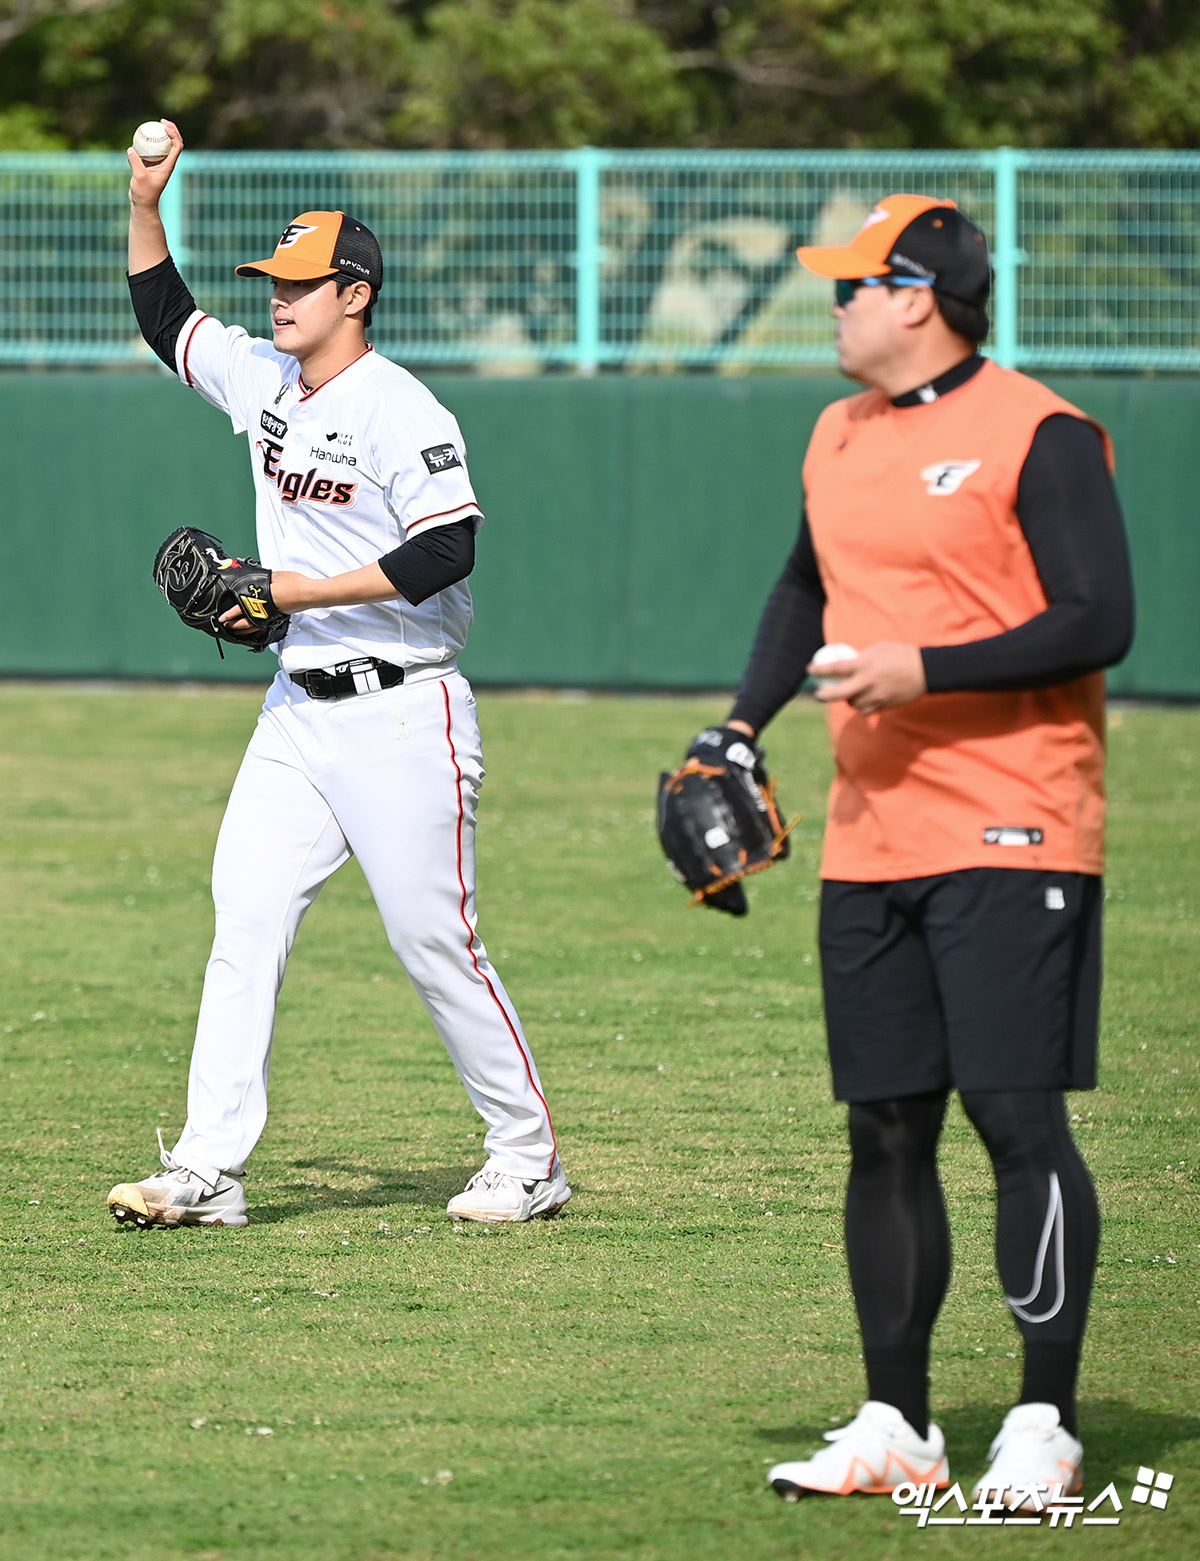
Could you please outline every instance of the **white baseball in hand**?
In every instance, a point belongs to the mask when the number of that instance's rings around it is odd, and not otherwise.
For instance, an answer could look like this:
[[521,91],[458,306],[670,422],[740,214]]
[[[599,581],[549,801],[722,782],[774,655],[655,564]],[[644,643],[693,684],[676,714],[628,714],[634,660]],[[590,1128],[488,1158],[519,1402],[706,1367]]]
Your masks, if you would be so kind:
[[154,166],[164,161],[171,149],[171,138],[162,122],[157,120],[141,123],[132,136],[132,147],[147,166]]
[[[812,657],[811,666],[815,668],[820,666],[852,659],[858,655],[857,650],[845,643],[824,644]],[[818,689],[825,689],[835,687],[842,681],[842,676],[834,677],[823,677],[813,674]]]

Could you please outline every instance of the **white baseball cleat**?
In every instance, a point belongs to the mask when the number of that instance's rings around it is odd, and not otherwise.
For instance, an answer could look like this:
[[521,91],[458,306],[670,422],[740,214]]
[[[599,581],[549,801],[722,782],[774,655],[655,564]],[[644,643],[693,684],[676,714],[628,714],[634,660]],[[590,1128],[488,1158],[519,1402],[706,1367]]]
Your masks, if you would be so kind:
[[1082,1490],[1082,1444],[1062,1427],[1057,1407],[1047,1403],[1020,1404],[1009,1411],[989,1450],[989,1470],[975,1486],[975,1498],[998,1492],[997,1499],[1017,1510],[1038,1510],[1032,1494],[1013,1504],[1005,1500],[1005,1492],[1029,1492],[1031,1487],[1038,1486],[1050,1496],[1074,1495]]
[[867,1401],[850,1424],[824,1433],[829,1445],[806,1460],[778,1464],[768,1473],[768,1481],[783,1500],[796,1501],[808,1493],[843,1495],[856,1493],[887,1494],[905,1482],[943,1487],[950,1483],[942,1431],[930,1423],[927,1438],[921,1438],[896,1407],[879,1401]]
[[538,1218],[549,1218],[558,1213],[572,1195],[560,1163],[556,1160],[551,1178],[541,1180],[527,1180],[500,1171],[488,1164],[472,1176],[463,1192],[452,1198],[447,1205],[447,1213],[454,1221],[507,1222],[523,1222]]
[[140,1228],[188,1225],[245,1227],[248,1223],[246,1199],[241,1179],[222,1174],[214,1186],[176,1161],[163,1145],[159,1132],[160,1158],[165,1169],[137,1183],[116,1185],[108,1196],[108,1208],[119,1224],[132,1224]]

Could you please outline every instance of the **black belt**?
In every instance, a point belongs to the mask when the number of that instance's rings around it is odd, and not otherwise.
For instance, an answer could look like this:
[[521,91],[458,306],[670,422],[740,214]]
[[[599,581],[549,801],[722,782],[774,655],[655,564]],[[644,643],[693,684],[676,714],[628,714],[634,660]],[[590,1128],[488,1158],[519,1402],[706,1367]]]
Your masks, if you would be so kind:
[[328,669],[316,669],[301,673],[289,674],[292,681],[299,686],[311,697],[317,699],[331,699],[394,688],[405,681],[405,669],[372,657],[368,657],[340,664]]

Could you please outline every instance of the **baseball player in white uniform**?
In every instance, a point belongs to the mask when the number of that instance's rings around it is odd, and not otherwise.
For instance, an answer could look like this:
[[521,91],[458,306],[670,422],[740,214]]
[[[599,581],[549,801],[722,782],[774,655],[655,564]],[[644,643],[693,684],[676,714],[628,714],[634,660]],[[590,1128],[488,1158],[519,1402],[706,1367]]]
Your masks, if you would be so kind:
[[[239,267],[239,274],[272,278],[272,343],[199,312],[170,256],[157,205],[184,143],[170,123],[172,150],[161,166],[147,167],[131,149],[130,287],[139,323],[152,348],[250,440],[256,495],[258,545],[277,607],[292,616],[273,681],[231,794],[213,860],[216,934],[205,978],[189,1079],[187,1124],[172,1151],[160,1145],[163,1170],[108,1196],[115,1217],[141,1225],[246,1225],[248,1211],[241,1177],[267,1116],[267,1079],[277,996],[298,925],[328,877],[356,854],[393,947],[429,1013],[486,1128],[487,1162],[447,1207],[452,1219],[519,1221],[555,1214],[570,1197],[539,1077],[518,1017],[476,931],[474,833],[482,764],[474,697],[455,663],[473,616],[467,584],[481,514],[467,474],[462,436],[454,418],[410,373],[372,351],[364,335],[382,278],[382,258],[373,234],[342,212],[308,212],[287,226],[271,259]],[[249,628],[235,608],[225,618],[235,629]]]

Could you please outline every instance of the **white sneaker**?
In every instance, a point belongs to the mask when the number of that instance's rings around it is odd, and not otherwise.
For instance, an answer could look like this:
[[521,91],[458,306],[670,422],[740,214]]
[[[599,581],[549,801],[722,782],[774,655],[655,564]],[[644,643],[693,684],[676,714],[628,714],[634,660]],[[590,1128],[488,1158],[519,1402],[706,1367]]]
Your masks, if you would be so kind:
[[137,1183],[116,1185],[108,1196],[108,1208],[119,1224],[131,1223],[140,1228],[192,1225],[241,1227],[248,1225],[247,1206],[241,1179],[222,1174],[214,1186],[176,1161],[163,1145],[160,1131],[159,1136],[160,1158],[165,1169]]
[[854,1493],[887,1494],[904,1482],[942,1487],[949,1485],[949,1472],[941,1429],[930,1423],[927,1437],[922,1440],[896,1407],[879,1401],[867,1401],[850,1424],[824,1433],[830,1445],[807,1460],[777,1464],[768,1475],[768,1481],[783,1500],[796,1501],[807,1492],[844,1495]]
[[[1042,1487],[1041,1501],[1065,1495],[1073,1495],[1082,1490],[1082,1444],[1062,1427],[1057,1407],[1047,1403],[1029,1403],[1016,1406],[1008,1413],[988,1452],[989,1469],[975,1487],[976,1498],[999,1492],[998,1499],[1015,1510],[1038,1510],[1039,1499],[1035,1499],[1031,1487]],[[1026,1493],[1022,1500],[1005,1501],[1005,1492]]]
[[542,1180],[524,1180],[486,1165],[471,1178],[463,1192],[452,1198],[447,1206],[447,1213],[454,1221],[519,1222],[555,1216],[572,1195],[560,1163],[556,1159],[552,1176]]

